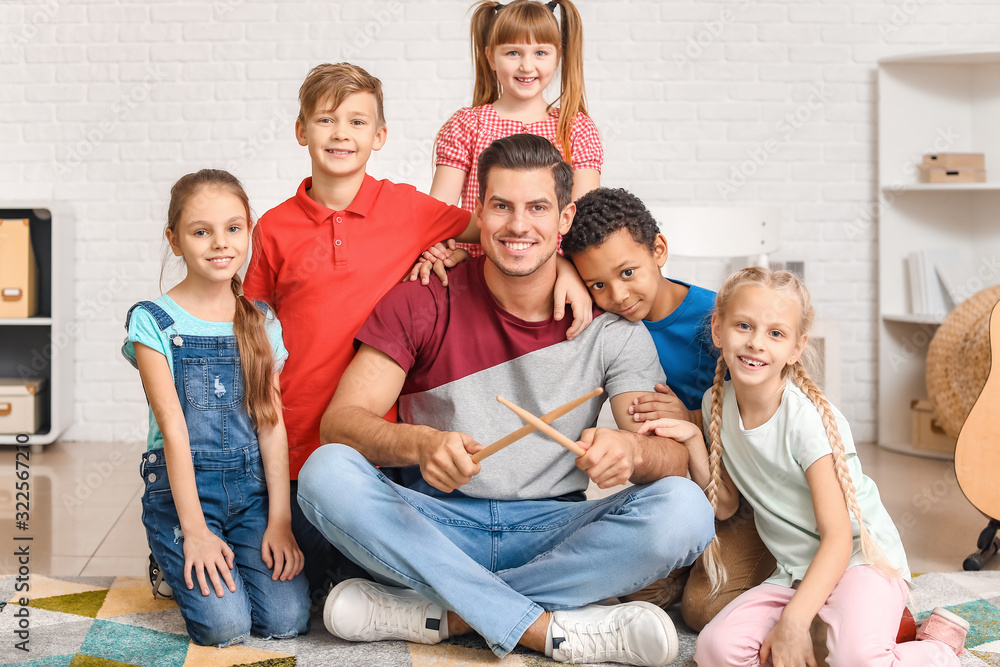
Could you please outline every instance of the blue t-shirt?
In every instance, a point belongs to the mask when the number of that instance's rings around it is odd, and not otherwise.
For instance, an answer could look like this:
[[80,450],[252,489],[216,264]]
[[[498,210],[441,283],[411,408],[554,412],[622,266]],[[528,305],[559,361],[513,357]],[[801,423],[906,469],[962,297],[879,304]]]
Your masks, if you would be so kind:
[[713,344],[711,334],[711,317],[714,307],[716,292],[675,280],[670,281],[688,287],[688,291],[682,303],[667,317],[658,321],[643,320],[655,343],[661,365],[666,376],[666,383],[682,401],[688,410],[700,410],[702,394],[713,384],[719,351]]
[[[173,374],[170,335],[180,334],[182,338],[186,336],[234,336],[233,322],[218,322],[202,320],[191,315],[166,294],[153,302],[165,311],[174,321],[173,325],[161,331],[153,315],[147,310],[140,306],[133,311],[128,330],[127,339],[122,348],[123,355],[135,366],[136,361],[134,343],[138,342],[164,355]],[[273,311],[269,310],[265,319],[265,328],[274,356],[276,372],[281,370],[289,354],[283,345],[280,321],[275,318]],[[151,409],[149,409],[149,429],[147,437],[147,450],[163,448],[163,437]]]

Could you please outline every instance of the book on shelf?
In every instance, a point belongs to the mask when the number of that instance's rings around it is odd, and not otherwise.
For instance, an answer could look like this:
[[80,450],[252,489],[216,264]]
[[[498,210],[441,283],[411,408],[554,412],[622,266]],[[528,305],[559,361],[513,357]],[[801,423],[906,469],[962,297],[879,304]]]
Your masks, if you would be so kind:
[[956,306],[979,291],[1000,284],[1000,272],[992,271],[978,271],[980,266],[997,266],[996,258],[992,257],[990,262],[982,262],[975,263],[966,259],[958,259],[937,261],[934,266],[937,274],[944,287],[952,303]]
[[910,289],[911,312],[916,315],[922,315],[943,319],[956,305],[949,293],[943,280],[939,275],[936,268],[939,263],[961,262],[962,257],[957,249],[927,249],[909,253],[907,260]]
[[907,274],[909,282],[910,312],[914,314],[920,314],[924,313],[926,309],[925,302],[925,290],[923,286],[923,274],[921,265],[922,263],[919,252],[912,252],[906,257],[907,269]]

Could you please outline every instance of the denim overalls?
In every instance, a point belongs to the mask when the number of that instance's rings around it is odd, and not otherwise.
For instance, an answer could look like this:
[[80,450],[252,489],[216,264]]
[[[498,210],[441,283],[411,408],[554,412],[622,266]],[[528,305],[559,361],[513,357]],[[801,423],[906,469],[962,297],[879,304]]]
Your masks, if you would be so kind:
[[134,309],[140,305],[153,315],[160,329],[170,335],[174,382],[187,425],[198,493],[207,527],[228,544],[235,554],[235,566],[231,573],[237,589],[217,597],[208,579],[210,594],[204,597],[193,572],[194,590],[188,590],[184,580],[183,536],[169,483],[163,448],[145,452],[140,468],[145,485],[142,517],[152,554],[161,568],[184,617],[190,637],[197,645],[225,646],[253,632],[268,638],[293,637],[308,630],[310,603],[306,578],[300,574],[290,581],[272,581],[272,571],[266,568],[261,555],[261,545],[268,519],[268,496],[256,433],[245,406],[243,379],[236,336],[180,336],[174,327],[174,321],[160,306],[145,300],[131,307],[126,319],[126,330]]

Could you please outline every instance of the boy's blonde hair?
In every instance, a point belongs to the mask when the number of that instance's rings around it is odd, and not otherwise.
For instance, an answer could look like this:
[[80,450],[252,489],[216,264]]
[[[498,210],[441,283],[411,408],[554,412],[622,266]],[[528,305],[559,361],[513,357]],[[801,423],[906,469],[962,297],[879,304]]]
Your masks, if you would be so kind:
[[[849,470],[844,446],[832,407],[818,387],[809,376],[801,358],[793,364],[782,369],[782,377],[790,377],[816,407],[822,419],[832,451],[834,468],[849,511],[859,523],[862,552],[868,562],[890,577],[898,577],[899,573],[888,561],[873,539],[864,524],[853,481]],[[800,307],[800,318],[797,329],[797,338],[807,335],[814,321],[814,312],[808,290],[795,274],[788,271],[775,271],[760,267],[747,267],[730,276],[717,294],[714,317],[722,319],[727,311],[735,294],[743,287],[754,286],[772,290],[796,300]],[[718,502],[718,493],[721,483],[721,463],[722,445],[721,436],[723,384],[728,369],[723,355],[719,356],[712,392],[712,402],[709,429],[710,442],[709,453],[710,482],[705,490],[714,510]],[[717,535],[705,551],[705,566],[711,585],[710,596],[714,598],[726,581],[726,572],[719,558],[719,541]]]
[[338,108],[347,96],[360,92],[371,93],[375,98],[377,115],[376,122],[377,128],[385,127],[382,86],[379,79],[371,75],[361,67],[347,63],[329,64],[325,63],[312,68],[299,89],[300,110],[298,120],[304,123],[307,117],[312,114],[323,100],[330,97],[334,109]]

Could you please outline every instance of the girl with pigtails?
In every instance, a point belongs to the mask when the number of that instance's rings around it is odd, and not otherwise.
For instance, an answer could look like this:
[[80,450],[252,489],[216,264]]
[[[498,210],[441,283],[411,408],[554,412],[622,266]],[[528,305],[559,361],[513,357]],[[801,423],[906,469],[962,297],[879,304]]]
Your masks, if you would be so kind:
[[150,572],[154,596],[170,593],[177,603],[194,644],[222,647],[241,640],[252,632],[267,638],[291,638],[308,631],[310,602],[303,570],[303,556],[291,531],[287,444],[277,374],[287,357],[279,323],[263,304],[252,304],[244,297],[239,271],[247,257],[252,223],[247,195],[239,181],[226,171],[206,169],[184,176],[172,187],[165,235],[173,254],[183,259],[187,275],[158,300],[137,302],[128,312],[123,355],[138,368],[150,410],[147,449],[139,466],[143,478],[142,517],[152,555]]
[[[439,131],[436,140],[436,168],[430,194],[440,200],[472,211],[480,191],[476,170],[480,153],[496,139],[520,133],[536,134],[550,140],[574,169],[573,201],[600,184],[603,151],[597,127],[587,114],[583,70],[582,24],[578,11],[570,0],[554,0],[545,4],[532,0],[517,0],[504,4],[491,0],[482,0],[475,7],[471,21],[472,51],[475,73],[473,104],[456,112]],[[543,93],[559,70],[560,90],[558,100],[548,103]],[[474,256],[483,254],[478,244],[459,244]]]
[[[701,667],[772,664],[776,667],[816,666],[809,629],[816,615],[828,625],[829,665],[959,665],[959,658],[948,644],[932,639],[896,644],[896,638],[908,594],[909,571],[900,538],[872,480],[863,474],[847,422],[809,377],[802,363],[814,314],[807,289],[793,273],[748,267],[730,277],[718,293],[711,326],[714,344],[721,349],[714,385],[703,397],[703,413],[710,416],[708,449],[699,428],[690,423],[666,418],[645,423],[639,432],[675,438],[689,449],[691,478],[705,490],[719,520],[725,520],[737,509],[739,493],[752,505],[759,535],[778,563],[769,579],[730,602],[699,635],[695,660]],[[716,538],[705,552],[705,565],[715,594],[724,583],[727,575],[719,560],[719,550],[727,547]]]

